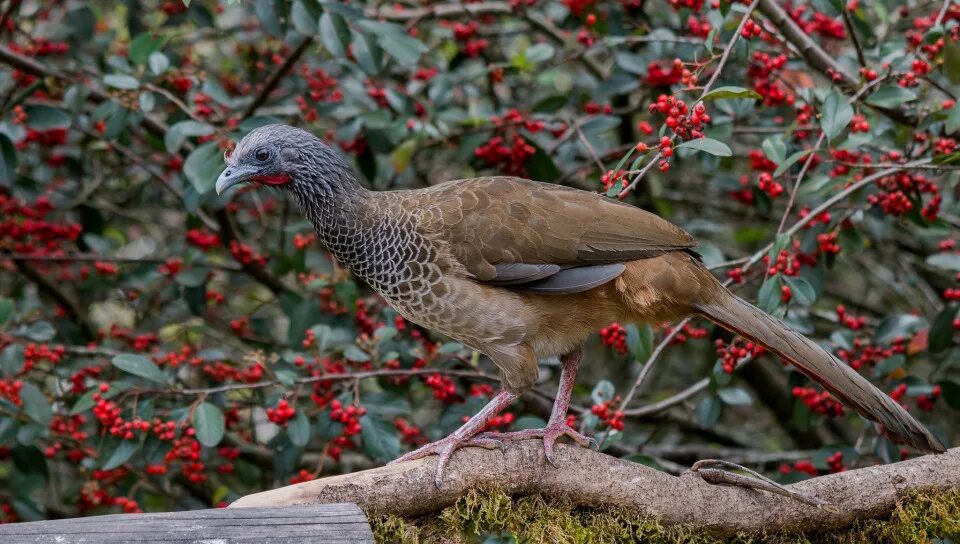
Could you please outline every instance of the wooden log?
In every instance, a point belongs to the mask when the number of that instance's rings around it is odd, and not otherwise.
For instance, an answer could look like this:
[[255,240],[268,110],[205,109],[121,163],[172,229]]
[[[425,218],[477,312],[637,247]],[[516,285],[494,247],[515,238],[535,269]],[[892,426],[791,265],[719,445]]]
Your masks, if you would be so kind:
[[149,542],[153,544],[230,544],[236,542],[278,544],[358,544],[374,543],[374,538],[365,515],[355,503],[333,503],[318,505],[282,507],[214,509],[164,513],[122,514],[0,525],[0,542],[5,544],[46,543],[70,544],[75,543],[112,543]]

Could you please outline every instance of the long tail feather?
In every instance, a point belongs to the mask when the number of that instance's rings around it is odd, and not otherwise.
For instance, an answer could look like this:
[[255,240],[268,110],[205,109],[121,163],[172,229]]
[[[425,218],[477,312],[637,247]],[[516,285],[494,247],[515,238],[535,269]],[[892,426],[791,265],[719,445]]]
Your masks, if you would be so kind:
[[792,330],[782,322],[734,295],[721,286],[711,301],[698,304],[695,308],[706,317],[727,329],[761,345],[796,366],[805,374],[822,385],[844,404],[855,409],[864,417],[878,423],[890,435],[923,451],[941,453],[947,451],[942,443],[900,405],[847,365],[843,363],[814,342]]

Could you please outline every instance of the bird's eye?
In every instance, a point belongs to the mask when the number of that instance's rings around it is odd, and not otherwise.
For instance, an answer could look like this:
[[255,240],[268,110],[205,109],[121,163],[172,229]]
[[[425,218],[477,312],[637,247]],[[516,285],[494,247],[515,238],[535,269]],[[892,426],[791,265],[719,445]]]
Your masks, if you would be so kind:
[[270,155],[269,151],[265,148],[260,148],[256,150],[255,155],[256,160],[263,162],[269,159]]

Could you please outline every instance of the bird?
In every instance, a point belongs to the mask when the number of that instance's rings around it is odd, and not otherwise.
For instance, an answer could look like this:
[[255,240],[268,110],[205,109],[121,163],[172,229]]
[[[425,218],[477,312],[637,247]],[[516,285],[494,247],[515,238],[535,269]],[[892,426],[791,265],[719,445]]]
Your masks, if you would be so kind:
[[[554,443],[564,436],[587,448],[596,442],[567,425],[566,417],[586,337],[612,322],[661,323],[697,315],[760,345],[796,367],[846,405],[877,424],[882,433],[925,452],[946,452],[942,442],[890,397],[816,343],[732,293],[701,264],[694,238],[681,228],[652,213],[598,193],[514,177],[496,176],[450,181],[420,189],[373,191],[362,186],[348,160],[337,150],[309,132],[288,125],[272,124],[253,129],[236,144],[214,186],[218,195],[241,182],[268,186],[290,193],[330,254],[379,294],[404,318],[486,355],[499,369],[502,388],[472,417],[453,433],[399,457],[394,463],[437,455],[435,483],[440,488],[445,468],[456,451],[463,446],[502,447],[505,441],[541,439],[546,460],[554,464]],[[485,432],[488,422],[537,382],[541,358],[560,357],[560,388],[545,428],[506,432]]]

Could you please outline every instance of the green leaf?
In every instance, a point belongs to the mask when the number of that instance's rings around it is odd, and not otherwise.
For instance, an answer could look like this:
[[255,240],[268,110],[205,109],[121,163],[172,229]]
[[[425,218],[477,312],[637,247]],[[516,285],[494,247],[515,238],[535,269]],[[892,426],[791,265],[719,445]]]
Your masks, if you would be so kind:
[[540,63],[551,59],[555,53],[555,49],[550,43],[541,42],[526,49],[525,54],[527,61],[534,64]]
[[878,378],[885,377],[895,370],[904,367],[906,364],[906,357],[901,354],[896,354],[876,364],[874,368],[874,376]]
[[941,388],[944,399],[948,406],[956,410],[960,410],[960,383],[948,380],[944,380],[937,383]]
[[68,128],[71,123],[70,117],[67,113],[60,109],[45,105],[28,105],[25,109],[27,116],[27,126],[39,130],[47,130],[63,128]]
[[103,77],[103,81],[105,85],[119,89],[126,90],[131,90],[139,88],[140,83],[137,79],[129,75],[121,74],[111,74]]
[[950,253],[942,252],[940,253],[932,254],[926,258],[926,263],[937,268],[952,272],[960,272],[960,253]]
[[773,312],[780,304],[782,300],[781,283],[780,276],[776,275],[768,278],[761,286],[758,296],[758,307],[768,313]]
[[14,312],[15,308],[14,302],[12,299],[4,297],[0,297],[0,325],[4,324],[10,319]]
[[416,65],[423,53],[427,52],[428,48],[424,43],[404,32],[386,32],[379,35],[379,44],[387,53],[395,58],[402,64],[409,66]]
[[595,386],[591,393],[591,400],[596,404],[602,404],[614,398],[615,390],[615,386],[608,380],[600,380]]
[[921,330],[927,326],[927,322],[924,318],[911,314],[894,314],[884,319],[878,327],[875,336],[875,342],[885,344],[892,342],[896,338],[901,337],[905,338]]
[[337,58],[341,58],[346,55],[346,51],[350,43],[350,34],[349,29],[341,15],[325,11],[320,18],[319,25],[319,32],[320,38],[324,46],[333,57]]
[[193,150],[184,162],[183,169],[184,174],[199,194],[203,194],[213,189],[218,176],[224,166],[221,152],[217,142],[213,141],[204,144]]
[[947,134],[952,134],[960,130],[960,107],[956,106],[950,109],[945,122],[945,130]]
[[121,440],[118,446],[113,451],[102,467],[105,470],[111,470],[120,466],[127,462],[140,447],[140,442],[135,440]]
[[192,423],[196,431],[196,438],[203,445],[207,447],[214,447],[219,444],[224,435],[225,429],[225,422],[223,414],[219,407],[209,402],[202,402],[195,410],[193,414]]
[[45,427],[49,426],[53,416],[52,406],[44,394],[32,383],[28,382],[24,382],[20,392],[20,397],[23,403],[23,408],[26,415],[32,420]]
[[17,343],[10,343],[0,351],[0,372],[8,376],[14,376],[22,371],[25,358],[23,347]]
[[777,135],[766,138],[763,142],[761,146],[766,156],[775,163],[779,164],[785,160],[786,156],[786,145],[781,135]]
[[943,58],[943,71],[952,85],[960,85],[960,43],[945,38]]
[[393,426],[380,419],[367,414],[359,418],[362,426],[361,435],[365,452],[376,460],[383,462],[394,459],[399,455],[400,447],[399,439]]
[[290,19],[297,32],[305,36],[312,36],[317,33],[318,17],[320,13],[319,5],[314,0],[295,0],[291,6]]
[[630,323],[627,327],[627,345],[632,356],[638,361],[645,362],[652,352],[653,346],[653,330],[651,326],[647,325],[640,327]]
[[810,149],[798,151],[792,154],[780,163],[773,174],[775,178],[780,176],[801,159],[816,151],[816,149]]
[[841,133],[848,125],[852,119],[853,115],[853,109],[847,100],[847,98],[834,89],[825,99],[822,107],[820,123],[823,130],[829,140],[833,139]]
[[882,87],[872,94],[866,99],[866,103],[876,106],[890,108],[896,107],[906,102],[914,100],[918,97],[914,92],[898,85],[889,85]]
[[955,332],[953,328],[953,321],[956,317],[960,308],[960,304],[951,305],[947,306],[935,317],[930,329],[928,337],[928,343],[930,351],[935,353],[940,352],[950,347],[953,343],[953,339]]
[[723,404],[718,397],[712,396],[704,397],[698,404],[697,409],[697,421],[700,427],[705,429],[714,425],[719,419],[722,414]]
[[167,377],[160,368],[155,365],[151,360],[144,356],[127,353],[114,356],[112,360],[113,366],[128,373],[144,378],[157,383],[165,384],[167,381]]
[[185,120],[172,125],[168,129],[164,137],[164,141],[166,148],[169,153],[177,153],[188,137],[206,136],[214,133],[216,129],[211,124],[190,120]]
[[141,65],[147,62],[148,57],[160,47],[163,43],[163,39],[146,32],[139,35],[131,41],[128,50],[128,58],[136,65]]
[[796,277],[784,276],[783,280],[791,290],[793,300],[800,304],[805,306],[813,304],[816,300],[816,291],[807,279],[800,277]]
[[705,152],[716,156],[725,157],[732,156],[732,151],[727,145],[717,140],[709,138],[700,138],[684,142],[677,146],[677,149],[690,149]]
[[359,32],[354,32],[351,43],[352,51],[360,68],[368,75],[377,75],[381,68],[381,54],[380,50],[370,43],[371,38]]
[[703,96],[702,100],[707,101],[726,99],[735,99],[739,98],[759,100],[763,98],[760,94],[753,90],[734,86],[724,86],[712,90]]
[[288,423],[287,432],[292,443],[297,446],[303,448],[308,444],[311,436],[311,426],[308,418],[303,410],[297,410],[296,414],[292,420]]
[[350,344],[344,351],[344,356],[349,360],[357,362],[365,362],[370,360],[370,355],[355,345]]
[[718,396],[725,404],[737,406],[747,406],[752,404],[752,397],[744,390],[737,387],[720,388],[717,392]]
[[160,52],[152,52],[148,58],[148,65],[152,73],[156,75],[160,75],[166,71],[170,67],[170,62],[167,56]]
[[284,7],[281,0],[255,0],[254,6],[254,10],[262,28],[266,32],[274,36],[282,36],[283,30],[280,20],[280,13],[282,13]]
[[17,154],[15,146],[11,140],[4,134],[0,133],[0,186],[10,187],[14,181],[18,164]]
[[71,408],[69,414],[76,415],[92,408],[96,404],[92,397],[98,393],[105,399],[110,399],[131,388],[130,384],[120,381],[110,382],[110,389],[105,393],[100,393],[99,388],[93,388],[84,393],[74,404]]

